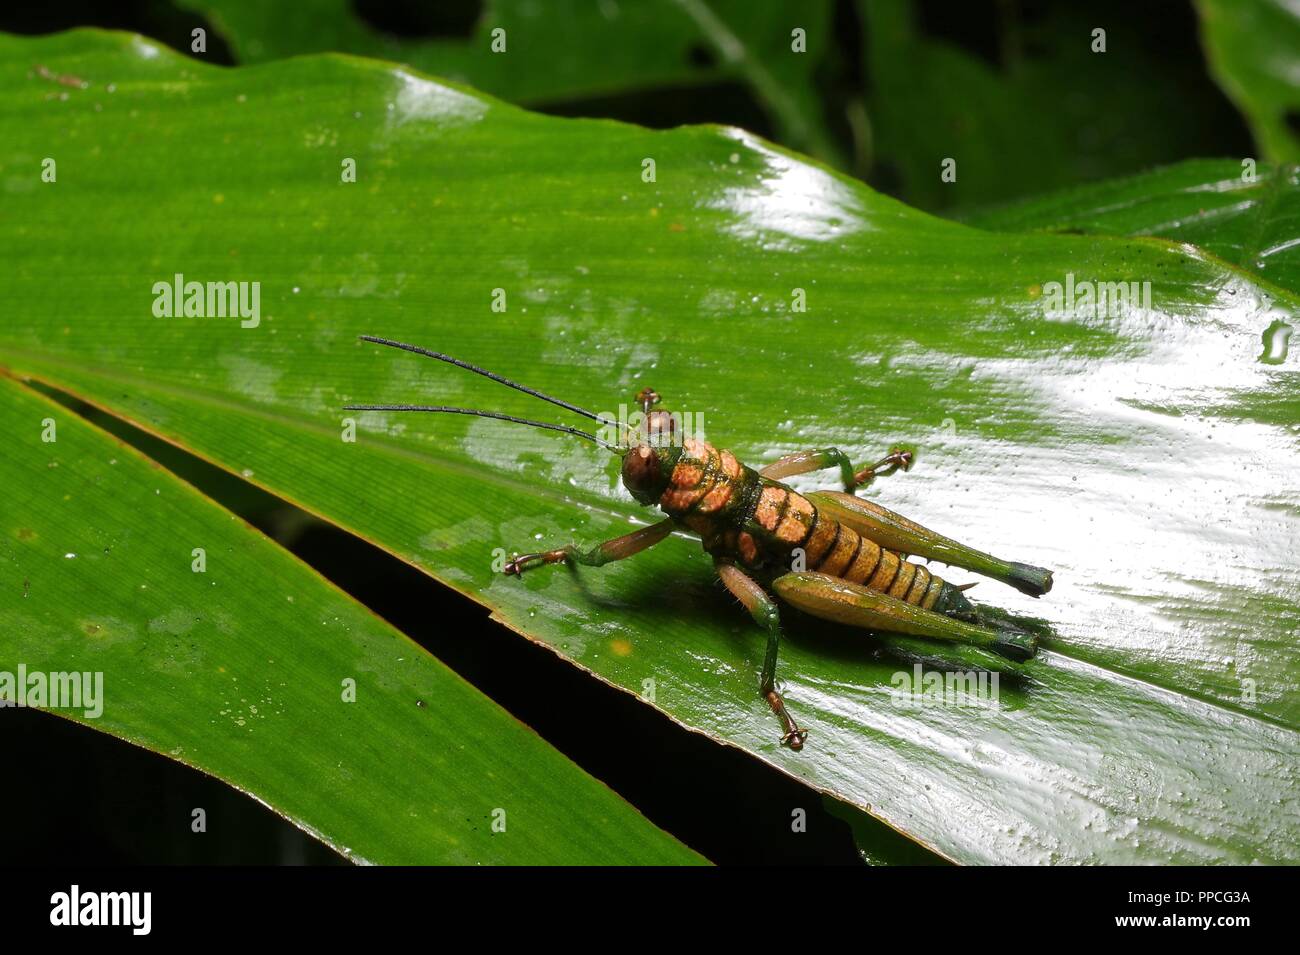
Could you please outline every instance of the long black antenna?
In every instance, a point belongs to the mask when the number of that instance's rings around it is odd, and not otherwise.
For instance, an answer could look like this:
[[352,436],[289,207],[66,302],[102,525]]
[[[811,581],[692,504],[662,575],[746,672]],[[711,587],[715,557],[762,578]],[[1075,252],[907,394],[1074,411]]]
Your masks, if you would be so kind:
[[369,404],[367,405],[345,405],[343,410],[358,411],[389,411],[446,413],[470,415],[501,420],[525,425],[536,428],[561,432],[573,435],[592,442],[618,454],[622,454],[623,450],[602,440],[593,434],[565,425],[542,422],[501,413],[472,409],[444,406],[432,406],[401,404]]
[[[617,423],[572,404],[527,387],[487,370],[451,356],[410,344],[368,335],[360,335],[361,340],[404,350],[429,357],[455,365],[527,394],[556,405],[600,423],[617,427]],[[403,410],[396,407],[385,410]],[[427,409],[407,409],[411,410],[429,410]]]

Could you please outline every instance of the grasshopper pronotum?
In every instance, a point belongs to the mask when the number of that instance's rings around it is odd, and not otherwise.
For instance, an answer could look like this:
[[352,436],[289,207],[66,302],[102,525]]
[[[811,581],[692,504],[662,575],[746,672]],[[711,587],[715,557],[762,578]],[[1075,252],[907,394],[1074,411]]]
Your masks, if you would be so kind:
[[[575,545],[512,557],[504,570],[517,576],[536,566],[559,563],[599,566],[631,556],[665,539],[676,528],[697,534],[726,588],[743,604],[768,637],[759,691],[782,722],[782,742],[798,751],[808,735],[793,719],[774,683],[780,636],[779,611],[765,584],[786,602],[818,617],[865,628],[977,645],[1014,659],[1026,659],[1037,650],[1036,636],[1008,625],[988,626],[981,618],[959,588],[906,559],[913,555],[965,568],[1037,597],[1051,590],[1052,572],[1035,566],[1001,560],[940,535],[853,493],[875,479],[912,466],[913,452],[896,447],[872,465],[856,469],[844,453],[833,447],[794,453],[756,470],[741,464],[734,454],[693,438],[677,440],[674,415],[655,408],[660,397],[648,388],[639,395],[646,426],[614,443],[575,428],[481,410],[429,405],[346,405],[346,410],[439,412],[487,417],[574,435],[602,446],[622,458],[621,482],[640,504],[660,507],[664,520],[583,550]],[[615,429],[618,423],[453,357],[413,345],[362,335],[363,340],[446,361]],[[819,491],[803,496],[782,483],[781,479],[835,466],[840,470],[844,491]]]

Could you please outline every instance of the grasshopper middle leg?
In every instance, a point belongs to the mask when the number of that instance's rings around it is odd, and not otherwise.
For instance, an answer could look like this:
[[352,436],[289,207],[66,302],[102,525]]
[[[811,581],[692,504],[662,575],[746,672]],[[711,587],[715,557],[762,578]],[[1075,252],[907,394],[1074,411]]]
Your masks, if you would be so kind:
[[505,574],[522,575],[525,570],[546,564],[565,563],[599,567],[607,563],[627,558],[658,543],[668,536],[673,529],[673,520],[665,519],[655,524],[647,526],[604,542],[587,549],[582,549],[573,544],[548,551],[514,556],[503,568]]
[[832,447],[793,453],[777,460],[760,471],[763,476],[776,480],[827,468],[839,467],[846,493],[853,493],[855,489],[866,485],[876,478],[890,475],[899,469],[909,470],[914,458],[913,451],[901,448],[892,448],[882,459],[871,465],[856,469],[848,456],[837,448]]
[[717,571],[724,585],[747,609],[756,623],[767,631],[768,639],[760,683],[760,692],[781,721],[784,732],[781,742],[796,751],[802,748],[807,736],[807,731],[799,727],[787,710],[782,696],[775,686],[775,669],[780,643],[780,628],[779,611],[775,602],[758,583],[734,565],[721,561],[714,561]]

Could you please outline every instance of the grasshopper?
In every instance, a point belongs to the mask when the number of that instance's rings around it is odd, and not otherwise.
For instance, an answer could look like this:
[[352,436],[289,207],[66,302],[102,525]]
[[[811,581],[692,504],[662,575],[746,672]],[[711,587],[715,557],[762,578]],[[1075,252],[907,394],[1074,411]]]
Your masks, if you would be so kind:
[[[916,556],[968,569],[1038,598],[1052,589],[1052,572],[1036,566],[1003,560],[938,534],[854,493],[876,479],[912,468],[913,451],[895,447],[873,464],[857,468],[847,455],[834,446],[789,454],[756,471],[740,462],[732,452],[676,433],[677,416],[657,408],[661,397],[648,387],[638,395],[645,427],[625,430],[615,443],[576,428],[482,410],[430,405],[346,405],[345,410],[451,413],[491,418],[572,435],[598,444],[622,459],[621,482],[637,503],[658,507],[665,517],[657,522],[586,549],[573,545],[511,557],[503,572],[515,575],[549,564],[600,566],[633,556],[682,529],[698,536],[724,585],[768,636],[758,689],[782,725],[782,744],[801,750],[808,735],[793,719],[774,681],[782,629],[776,597],[814,616],[854,626],[976,646],[1021,661],[1036,653],[1037,637],[1007,624],[987,625],[962,592],[974,584],[954,586],[908,558]],[[455,358],[411,344],[363,335],[360,339],[450,363],[619,431],[617,422]],[[838,467],[843,491],[827,490],[801,495],[782,482],[783,478]]]

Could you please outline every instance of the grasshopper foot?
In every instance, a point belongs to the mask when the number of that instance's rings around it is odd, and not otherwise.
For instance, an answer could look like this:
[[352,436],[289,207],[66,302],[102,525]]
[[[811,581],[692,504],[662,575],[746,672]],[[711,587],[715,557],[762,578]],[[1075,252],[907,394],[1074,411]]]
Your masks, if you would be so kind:
[[525,571],[537,566],[562,562],[568,559],[568,552],[565,548],[551,551],[518,555],[513,555],[503,568],[503,574],[521,576]]
[[799,751],[803,747],[808,734],[807,730],[801,728],[796,724],[786,708],[782,696],[774,688],[765,692],[765,697],[773,711],[782,722],[785,731],[781,738],[781,744],[788,746],[793,751]]
[[898,470],[909,471],[915,459],[914,451],[894,446],[884,458],[874,464],[855,473],[852,477],[852,485],[847,493],[852,493],[858,488],[868,486],[876,477],[884,477],[894,473]]

